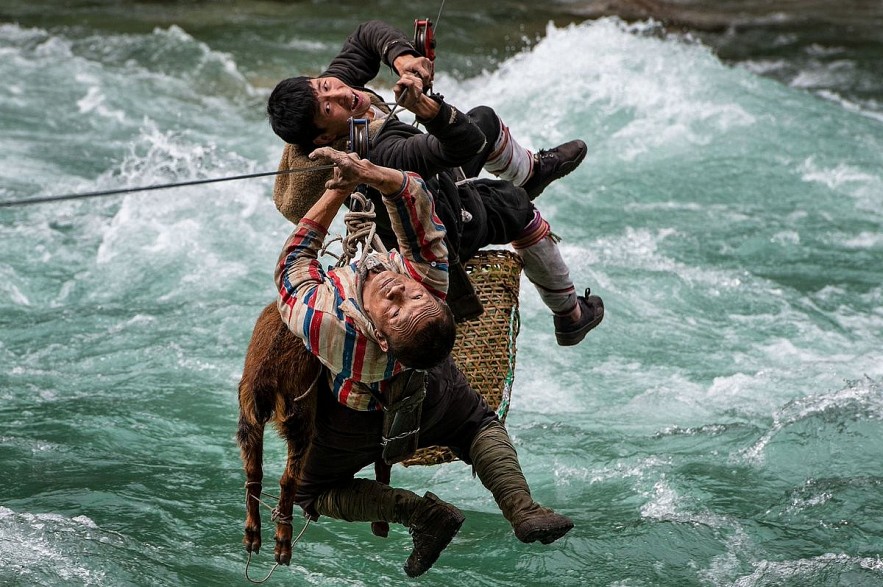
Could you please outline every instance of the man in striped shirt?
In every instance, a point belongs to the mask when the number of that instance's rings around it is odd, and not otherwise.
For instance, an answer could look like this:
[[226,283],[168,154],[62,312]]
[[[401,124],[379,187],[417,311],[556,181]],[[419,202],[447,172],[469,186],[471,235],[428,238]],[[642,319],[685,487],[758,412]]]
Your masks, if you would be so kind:
[[[415,392],[423,397],[416,428],[407,434],[420,433],[415,446],[447,446],[465,462],[472,464],[480,480],[491,492],[519,541],[549,544],[567,533],[574,524],[567,518],[534,502],[507,432],[481,396],[471,388],[449,355],[455,339],[453,316],[443,301],[448,287],[445,229],[434,211],[433,199],[420,175],[374,165],[365,159],[325,147],[312,152],[310,158],[329,158],[337,167],[323,194],[306,213],[286,243],[275,272],[281,317],[327,369],[328,377],[320,383],[316,420],[316,433],[305,459],[295,501],[313,518],[323,515],[349,521],[398,522],[409,528],[415,546],[404,567],[408,576],[419,576],[431,567],[466,519],[458,509],[429,492],[423,496],[354,475],[383,456],[384,410],[389,404],[391,386],[418,370],[425,371],[425,386]],[[317,257],[331,222],[356,185],[362,183],[377,189],[390,216],[399,247],[386,255],[376,254],[340,268],[323,270]]]
[[[456,333],[452,314],[443,301],[448,287],[448,252],[445,243],[445,229],[435,213],[433,200],[419,175],[370,166],[381,171],[373,174],[387,176],[383,201],[388,210],[398,242],[398,250],[393,249],[388,255],[377,253],[341,269],[324,272],[317,258],[335,212],[350,195],[351,190],[329,190],[325,193],[330,205],[321,207],[322,215],[315,218],[308,212],[285,244],[275,275],[280,290],[279,307],[283,319],[328,369],[331,375],[330,388],[340,403],[356,410],[374,410],[380,408],[374,396],[383,395],[391,379],[405,368],[427,369],[442,361],[452,349]],[[368,160],[357,160],[356,156],[333,152],[337,162],[369,168]]]

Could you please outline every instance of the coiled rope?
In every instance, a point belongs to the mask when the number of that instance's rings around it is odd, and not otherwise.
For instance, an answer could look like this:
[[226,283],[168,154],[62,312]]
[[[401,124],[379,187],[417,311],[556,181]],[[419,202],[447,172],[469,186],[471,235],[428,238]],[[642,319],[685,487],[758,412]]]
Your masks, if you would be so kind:
[[[326,242],[320,250],[319,255],[326,254],[337,259],[336,267],[342,267],[348,264],[357,257],[359,246],[363,247],[360,259],[374,251],[383,254],[389,253],[376,233],[374,203],[361,192],[353,192],[350,198],[350,210],[344,215],[344,221],[346,228],[346,235],[336,237]],[[340,256],[328,250],[330,244],[341,241],[342,251]]]

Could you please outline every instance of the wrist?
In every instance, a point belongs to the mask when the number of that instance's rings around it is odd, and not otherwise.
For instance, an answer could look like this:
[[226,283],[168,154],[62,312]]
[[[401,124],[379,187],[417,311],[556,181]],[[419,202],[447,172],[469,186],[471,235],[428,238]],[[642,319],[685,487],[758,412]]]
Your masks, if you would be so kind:
[[441,108],[440,103],[426,94],[423,94],[413,111],[416,116],[421,122],[430,121],[437,116]]
[[394,197],[402,192],[407,183],[407,174],[400,170],[388,168],[383,168],[383,177],[373,186],[379,190],[384,197]]
[[[400,75],[407,63],[415,59],[415,54],[413,54],[409,51],[414,51],[410,44],[402,42],[400,50],[405,52],[401,53],[394,58],[391,63],[394,70]],[[393,45],[398,44],[398,42],[394,42]]]
[[398,39],[390,42],[384,46],[381,54],[384,56],[385,62],[389,65],[398,73],[401,71],[401,67],[405,64],[407,59],[412,59],[419,54],[410,41],[403,39]]
[[344,204],[352,193],[354,188],[352,189],[336,189],[338,188],[328,190],[332,204],[337,204],[335,205],[341,206]]

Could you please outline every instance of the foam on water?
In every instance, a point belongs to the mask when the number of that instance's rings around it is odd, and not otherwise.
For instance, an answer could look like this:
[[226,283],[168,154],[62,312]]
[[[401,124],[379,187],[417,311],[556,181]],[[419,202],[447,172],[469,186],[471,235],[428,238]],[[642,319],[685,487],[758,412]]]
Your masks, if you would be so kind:
[[[748,575],[740,577],[731,584],[737,587],[750,587],[760,585],[773,585],[785,582],[803,582],[810,581],[821,585],[823,581],[841,581],[849,578],[853,575],[851,571],[860,570],[869,570],[878,573],[883,572],[883,561],[878,557],[854,557],[843,554],[827,553],[817,557],[784,561],[763,561],[756,563],[754,571]],[[865,575],[856,572],[852,580],[861,581]]]
[[879,386],[871,378],[863,381],[856,381],[841,390],[797,399],[785,405],[774,416],[772,425],[754,445],[742,451],[739,457],[754,463],[761,463],[765,449],[776,436],[789,427],[812,418],[822,416],[834,421],[845,420],[855,417],[866,419],[879,420],[883,419],[883,396]]
[[[562,350],[554,344],[551,317],[528,281],[522,283],[518,368],[508,425],[537,498],[573,517],[578,527],[557,549],[523,551],[466,465],[395,471],[403,486],[442,492],[468,510],[468,523],[427,583],[524,584],[518,569],[545,583],[576,585],[592,571],[602,583],[747,585],[880,578],[880,562],[861,548],[862,539],[883,536],[876,522],[860,522],[879,489],[883,309],[883,212],[883,132],[873,115],[814,95],[809,73],[790,88],[720,62],[709,49],[690,39],[668,36],[651,24],[628,25],[610,19],[559,28],[550,25],[535,47],[472,79],[457,80],[440,73],[435,87],[460,108],[491,104],[525,146],[541,149],[578,136],[590,143],[590,155],[577,171],[549,188],[536,202],[557,233],[578,288],[589,286],[606,299],[606,320],[581,346]],[[272,297],[272,266],[290,227],[272,206],[270,178],[0,211],[0,364],[0,396],[4,403],[3,455],[20,474],[3,489],[15,497],[0,507],[0,551],[18,572],[52,562],[24,578],[39,584],[114,584],[143,579],[171,585],[241,580],[241,470],[235,448],[236,385],[254,316]],[[0,25],[0,72],[12,81],[0,94],[1,196],[13,198],[219,177],[275,169],[282,144],[268,131],[262,108],[267,89],[254,88],[233,54],[216,50],[174,24],[141,34],[100,35]],[[379,550],[365,527],[322,520],[290,572],[310,584],[396,583],[408,536],[401,530],[392,549]],[[266,487],[283,467],[281,443],[268,432]],[[305,40],[290,42],[311,62],[332,46]],[[354,566],[367,570],[365,580],[345,578]]]
[[[567,140],[575,128],[603,131],[603,138],[591,144],[597,152],[613,152],[620,161],[632,161],[642,155],[651,154],[662,146],[672,150],[681,146],[706,144],[718,133],[734,127],[750,125],[755,118],[738,105],[722,98],[727,95],[708,83],[709,74],[718,76],[726,69],[699,45],[687,45],[660,38],[655,27],[646,25],[626,26],[615,20],[607,19],[590,24],[576,25],[559,29],[549,25],[544,38],[531,52],[518,55],[493,72],[465,83],[463,103],[492,105],[507,119],[518,119],[518,134],[529,147],[543,147]],[[586,55],[580,59],[561,59],[561,55]]]
[[[793,251],[817,249],[816,237],[806,238],[817,214],[843,215],[841,196],[851,197],[857,206],[845,216],[857,220],[865,211],[879,223],[879,170],[833,146],[804,157],[798,145],[814,141],[812,129],[794,126],[790,109],[818,109],[825,118],[834,115],[810,97],[793,94],[720,64],[703,47],[656,36],[653,30],[633,30],[611,20],[549,31],[546,39],[534,50],[505,64],[498,70],[464,84],[466,103],[489,102],[503,112],[510,127],[533,137],[547,126],[555,129],[580,128],[599,135],[585,164],[563,183],[554,186],[536,202],[565,240],[563,250],[578,284],[587,283],[610,301],[606,326],[593,334],[598,344],[625,351],[649,336],[686,349],[707,338],[703,359],[712,372],[691,373],[689,364],[656,347],[623,374],[621,360],[612,360],[609,372],[619,376],[586,389],[590,395],[635,386],[647,390],[634,396],[632,407],[646,406],[646,416],[678,417],[688,410],[700,415],[710,407],[723,413],[735,407],[762,415],[801,391],[807,369],[832,388],[857,371],[879,374],[880,354],[867,345],[877,337],[876,317],[861,313],[847,333],[833,328],[818,308],[765,274],[766,248]],[[542,355],[543,364],[518,373],[515,404],[522,389],[542,405],[573,406],[559,396],[587,373],[583,368],[572,376],[560,374],[571,361],[549,347],[545,313],[525,282],[522,300],[526,327],[519,341]],[[779,183],[787,192],[781,202],[804,199],[800,185],[786,177],[797,170],[800,181],[821,185],[825,191],[787,210],[785,226],[775,211],[763,212],[759,206],[769,204],[750,192],[758,187],[750,178],[785,172]],[[789,136],[791,154],[743,170],[744,192],[722,191],[732,178],[717,174],[716,159],[742,156],[745,149],[779,152],[782,134]],[[713,241],[732,231],[733,246],[745,247],[732,227],[741,223],[769,236],[739,264],[720,264],[683,246],[725,251],[729,243]],[[600,191],[613,174],[622,178],[624,164],[640,163],[640,176],[627,175],[639,188],[625,195]],[[579,349],[575,354],[589,361],[589,373],[596,374],[605,361],[601,353]],[[669,176],[669,161],[682,170],[684,159],[705,174]],[[879,136],[851,125],[859,143],[880,144]],[[591,58],[576,60],[550,59],[550,54],[575,54],[578,48]],[[849,321],[852,309],[835,307],[833,319]],[[588,219],[587,230],[568,220],[581,216]],[[538,144],[551,144],[567,135],[549,135]],[[655,177],[657,182],[643,191],[642,177]]]
[[40,583],[49,578],[44,570],[48,565],[57,569],[56,580],[83,585],[110,585],[107,571],[89,566],[88,559],[83,560],[81,547],[85,544],[102,542],[119,547],[124,545],[118,534],[101,531],[93,521],[84,515],[70,518],[55,513],[19,513],[0,505],[0,552],[6,569],[13,571],[19,580]]

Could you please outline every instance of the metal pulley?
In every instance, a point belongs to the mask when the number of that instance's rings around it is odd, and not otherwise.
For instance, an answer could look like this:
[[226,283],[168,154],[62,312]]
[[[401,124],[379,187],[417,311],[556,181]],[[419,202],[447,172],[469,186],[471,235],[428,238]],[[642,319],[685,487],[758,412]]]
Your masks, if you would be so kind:
[[349,118],[350,123],[348,145],[348,151],[355,153],[362,159],[367,159],[369,152],[369,139],[368,130],[369,120],[365,118]]
[[434,62],[436,56],[435,53],[436,44],[432,21],[428,19],[415,19],[414,46],[421,55]]

